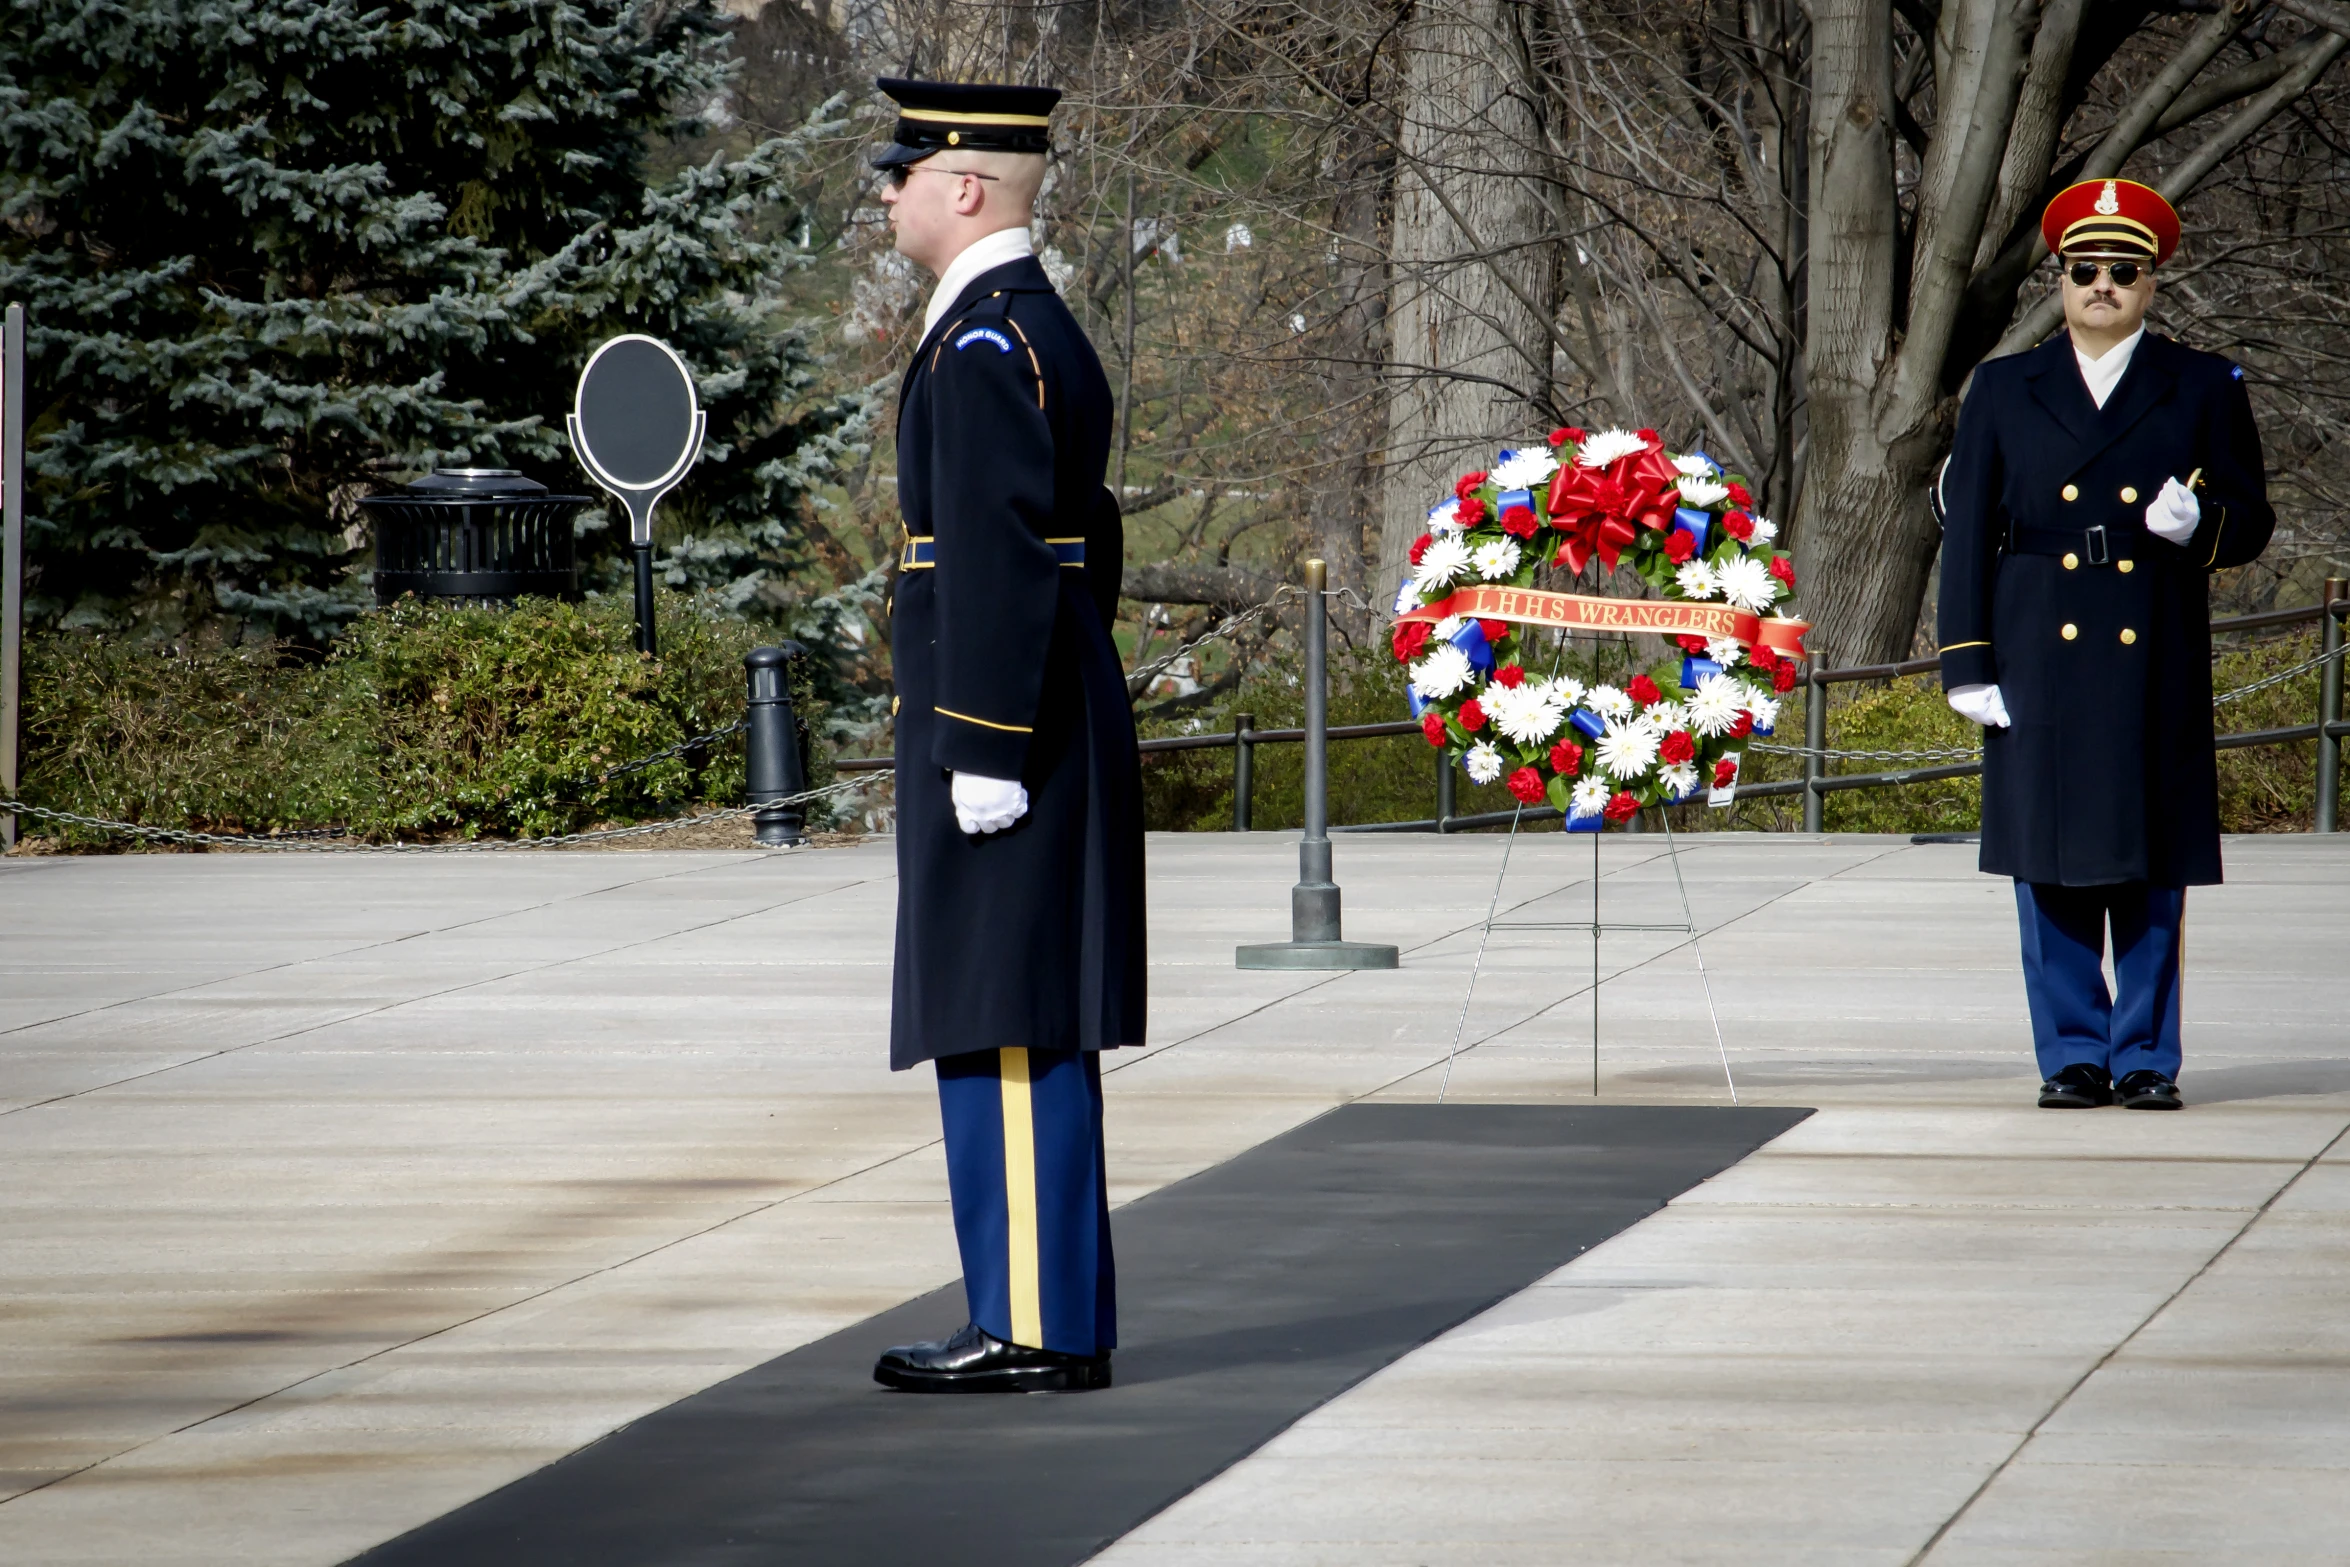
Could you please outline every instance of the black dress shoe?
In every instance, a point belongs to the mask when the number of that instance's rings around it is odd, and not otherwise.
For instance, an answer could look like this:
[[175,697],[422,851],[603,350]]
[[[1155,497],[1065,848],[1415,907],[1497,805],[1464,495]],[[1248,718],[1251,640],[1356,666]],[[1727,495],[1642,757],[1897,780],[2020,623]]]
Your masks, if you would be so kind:
[[889,1348],[875,1365],[875,1381],[900,1391],[932,1393],[970,1393],[1072,1391],[1110,1387],[1110,1354],[1085,1357],[1011,1344],[993,1337],[976,1324],[968,1324],[943,1342],[925,1342]]
[[2183,1108],[2183,1102],[2175,1082],[2153,1069],[2141,1069],[2126,1074],[2115,1087],[2114,1096],[2123,1108],[2138,1110],[2178,1110]]
[[2113,1089],[2106,1069],[2086,1063],[2076,1063],[2062,1069],[2042,1084],[2037,1104],[2043,1108],[2086,1108],[2104,1106],[2113,1103]]

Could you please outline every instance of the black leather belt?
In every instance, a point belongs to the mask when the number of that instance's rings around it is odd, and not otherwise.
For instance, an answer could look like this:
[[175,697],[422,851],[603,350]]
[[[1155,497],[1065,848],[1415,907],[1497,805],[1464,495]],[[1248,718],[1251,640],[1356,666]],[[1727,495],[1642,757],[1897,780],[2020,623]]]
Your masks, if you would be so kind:
[[2146,535],[2140,528],[2109,528],[2102,525],[2084,529],[2053,529],[2017,526],[2011,529],[2007,547],[2010,553],[2058,557],[2073,555],[2083,564],[2100,565],[2136,554]]

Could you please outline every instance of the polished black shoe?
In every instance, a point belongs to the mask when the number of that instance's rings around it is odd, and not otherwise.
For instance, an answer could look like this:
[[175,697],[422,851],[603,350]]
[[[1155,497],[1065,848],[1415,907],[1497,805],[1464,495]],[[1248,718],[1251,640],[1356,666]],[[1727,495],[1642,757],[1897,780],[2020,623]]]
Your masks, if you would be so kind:
[[2076,1063],[2062,1069],[2042,1084],[2038,1100],[2039,1107],[2068,1109],[2106,1106],[2113,1102],[2114,1094],[2108,1073],[2104,1068],[2086,1063]]
[[1011,1344],[993,1337],[976,1324],[968,1324],[943,1342],[926,1342],[889,1348],[875,1365],[874,1379],[885,1386],[914,1393],[975,1393],[1069,1391],[1105,1388],[1111,1385],[1110,1354],[1083,1357]]
[[2159,1072],[2148,1068],[2127,1073],[2115,1086],[2114,1097],[2123,1108],[2137,1110],[2181,1110],[2183,1102],[2176,1084]]

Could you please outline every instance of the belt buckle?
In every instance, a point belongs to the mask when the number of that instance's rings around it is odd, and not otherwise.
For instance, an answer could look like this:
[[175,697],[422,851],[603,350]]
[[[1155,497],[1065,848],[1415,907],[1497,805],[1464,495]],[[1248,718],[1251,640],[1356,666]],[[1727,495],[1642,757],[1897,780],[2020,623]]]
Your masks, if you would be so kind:
[[2106,526],[2098,525],[2085,530],[2085,559],[2092,564],[2104,564],[2109,562],[2110,556]]

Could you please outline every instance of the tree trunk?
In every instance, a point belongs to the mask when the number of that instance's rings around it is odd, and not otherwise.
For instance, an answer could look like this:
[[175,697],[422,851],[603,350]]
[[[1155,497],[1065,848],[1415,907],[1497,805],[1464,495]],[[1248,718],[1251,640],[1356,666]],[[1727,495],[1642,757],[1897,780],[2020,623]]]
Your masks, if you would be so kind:
[[1384,466],[1379,585],[1391,596],[1428,508],[1448,495],[1460,471],[1488,466],[1499,443],[1533,435],[1549,393],[1554,270],[1537,173],[1542,142],[1533,109],[1508,62],[1520,59],[1521,8],[1510,0],[1449,0],[1422,8],[1410,29],[1394,210],[1388,356],[1390,405]]
[[1379,224],[1394,166],[1371,133],[1356,122],[1341,135],[1329,163],[1338,192],[1331,215],[1334,244],[1333,309],[1321,335],[1320,381],[1331,425],[1324,435],[1334,460],[1310,476],[1310,524],[1313,550],[1329,563],[1331,586],[1353,590],[1369,608],[1334,603],[1334,624],[1352,642],[1369,637],[1386,618],[1394,581],[1380,574],[1380,477],[1375,461],[1387,424],[1387,402],[1380,372],[1386,354],[1385,258]]

